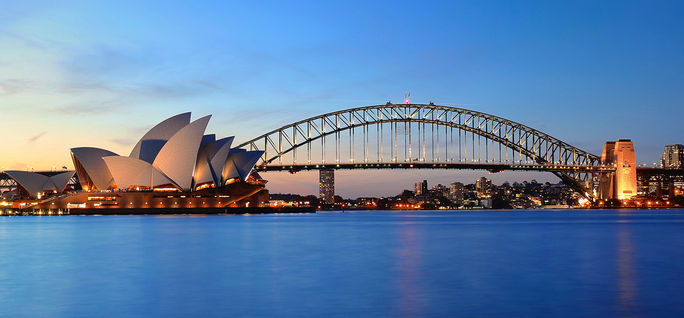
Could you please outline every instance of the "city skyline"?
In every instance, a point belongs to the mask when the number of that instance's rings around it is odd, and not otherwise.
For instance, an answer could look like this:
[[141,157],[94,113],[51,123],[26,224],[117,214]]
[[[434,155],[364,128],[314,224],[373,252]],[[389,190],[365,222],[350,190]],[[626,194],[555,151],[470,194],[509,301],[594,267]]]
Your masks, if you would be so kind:
[[[76,145],[99,145],[118,153],[127,153],[135,145],[135,137],[163,118],[186,110],[227,119],[211,123],[209,129],[225,136],[234,131],[238,143],[291,122],[338,109],[400,101],[409,90],[413,101],[461,106],[511,119],[542,131],[599,156],[604,141],[630,137],[634,142],[638,164],[659,162],[664,145],[683,143],[684,131],[676,129],[682,114],[682,28],[678,22],[679,3],[623,4],[619,2],[523,5],[501,2],[497,5],[450,3],[414,7],[411,2],[381,3],[239,5],[207,2],[193,7],[123,2],[116,7],[100,4],[70,2],[54,6],[38,1],[6,4],[0,15],[0,52],[0,105],[7,134],[0,148],[0,168],[48,170],[70,165],[68,149]],[[388,176],[382,173],[337,172],[337,189],[343,194],[353,194],[351,190],[395,193],[394,185],[408,184],[419,178],[470,181],[487,172],[457,171],[446,177],[441,171],[412,172],[402,172]],[[296,176],[266,173],[273,191],[317,193],[317,176],[300,173]],[[555,182],[553,174],[505,173],[494,176],[511,181],[534,179]],[[404,19],[431,21],[427,23],[383,23]],[[126,115],[134,109],[141,115],[131,118]],[[359,5],[372,10],[355,10]],[[356,21],[352,25],[337,21]]]

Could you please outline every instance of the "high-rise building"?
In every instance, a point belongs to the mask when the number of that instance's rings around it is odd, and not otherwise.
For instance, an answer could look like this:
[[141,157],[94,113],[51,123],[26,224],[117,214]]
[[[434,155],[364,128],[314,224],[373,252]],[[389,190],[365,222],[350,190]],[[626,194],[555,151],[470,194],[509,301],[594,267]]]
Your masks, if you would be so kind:
[[491,193],[492,181],[484,177],[482,177],[476,181],[476,188],[478,196],[482,196],[487,195]]
[[334,170],[330,169],[323,169],[325,170],[320,170],[319,175],[319,192],[320,198],[322,203],[327,204],[333,204],[335,201],[334,197],[335,193],[334,186]]
[[437,196],[444,196],[448,194],[448,188],[441,184],[437,184],[431,188],[431,191],[432,195]]
[[423,180],[422,182],[416,182],[414,186],[414,191],[416,196],[423,195],[427,195],[428,193],[428,185],[427,180]]
[[455,182],[450,185],[449,190],[449,199],[455,202],[461,204],[464,198],[464,193],[465,189],[463,184],[459,182]]
[[678,169],[684,168],[684,145],[680,144],[673,144],[665,146],[662,156],[661,163],[661,168],[680,168]]

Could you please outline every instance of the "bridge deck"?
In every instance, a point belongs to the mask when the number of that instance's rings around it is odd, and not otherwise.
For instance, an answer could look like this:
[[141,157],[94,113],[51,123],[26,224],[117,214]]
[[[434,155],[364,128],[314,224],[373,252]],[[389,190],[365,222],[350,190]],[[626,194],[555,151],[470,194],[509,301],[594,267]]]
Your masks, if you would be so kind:
[[310,170],[320,170],[329,169],[342,170],[365,169],[463,169],[486,170],[493,172],[498,172],[506,170],[564,172],[610,172],[615,171],[615,167],[609,166],[585,166],[563,165],[522,164],[481,163],[435,163],[413,162],[393,163],[344,163],[306,164],[280,165],[262,165],[256,167],[257,171],[265,172],[274,171],[288,171],[292,172]]

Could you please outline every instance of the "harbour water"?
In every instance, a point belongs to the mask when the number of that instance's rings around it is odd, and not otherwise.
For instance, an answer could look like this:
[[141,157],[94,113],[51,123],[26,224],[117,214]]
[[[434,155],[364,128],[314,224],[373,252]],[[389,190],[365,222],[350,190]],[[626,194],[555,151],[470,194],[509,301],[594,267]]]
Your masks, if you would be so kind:
[[315,214],[269,215],[150,216],[64,216],[0,217],[0,317],[271,317],[581,317],[684,317],[684,210],[622,210],[576,211],[520,211],[320,212]]

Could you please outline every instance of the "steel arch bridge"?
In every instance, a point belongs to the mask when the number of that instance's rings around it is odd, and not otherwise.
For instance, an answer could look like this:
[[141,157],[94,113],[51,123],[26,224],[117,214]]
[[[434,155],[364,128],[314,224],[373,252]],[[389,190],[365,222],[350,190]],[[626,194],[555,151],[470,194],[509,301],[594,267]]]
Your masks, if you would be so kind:
[[615,167],[602,165],[600,157],[582,150],[542,132],[519,123],[489,114],[461,108],[428,104],[388,104],[353,108],[329,113],[302,120],[282,127],[245,142],[237,147],[264,151],[257,167],[257,171],[289,171],[331,169],[484,169],[496,172],[504,170],[527,170],[552,172],[564,182],[589,199],[596,199],[596,190],[600,174],[613,172]]

